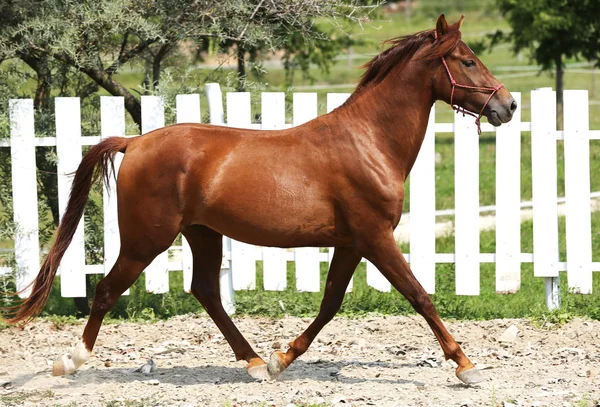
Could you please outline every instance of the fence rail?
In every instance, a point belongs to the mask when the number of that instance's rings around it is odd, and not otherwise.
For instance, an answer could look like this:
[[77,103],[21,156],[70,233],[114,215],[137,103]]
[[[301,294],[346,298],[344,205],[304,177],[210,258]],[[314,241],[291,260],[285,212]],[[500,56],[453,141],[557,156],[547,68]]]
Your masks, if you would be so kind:
[[[456,114],[454,123],[436,123],[433,108],[423,145],[411,174],[410,227],[410,254],[405,255],[419,281],[430,294],[435,292],[435,263],[456,263],[456,295],[478,295],[480,291],[480,263],[496,262],[496,292],[511,293],[520,290],[521,263],[533,262],[534,276],[547,278],[549,300],[556,300],[558,271],[567,271],[569,289],[584,294],[592,293],[592,271],[600,271],[600,262],[592,262],[590,203],[590,166],[589,141],[600,139],[600,130],[589,131],[588,91],[564,91],[564,131],[556,131],[555,92],[546,89],[531,91],[531,122],[521,122],[521,109],[517,109],[512,121],[496,129],[487,123],[482,125],[483,132],[496,132],[496,253],[479,253],[479,141],[473,120]],[[25,99],[10,101],[11,138],[0,142],[0,147],[11,148],[14,219],[16,224],[15,243],[18,289],[23,288],[38,272],[40,261],[38,230],[35,148],[41,146],[56,146],[58,161],[58,197],[60,214],[66,210],[72,179],[68,174],[76,170],[82,155],[82,146],[94,145],[105,137],[125,135],[125,111],[123,97],[101,97],[101,136],[82,136],[79,98],[56,98],[56,137],[34,137],[33,101]],[[222,297],[229,311],[233,311],[233,290],[256,289],[256,260],[263,260],[264,288],[268,290],[286,289],[287,261],[295,262],[296,286],[299,291],[320,291],[320,263],[331,261],[332,250],[260,248],[226,238],[221,277]],[[104,265],[85,265],[83,221],[79,226],[72,243],[61,263],[61,294],[65,297],[81,297],[86,295],[85,274],[108,273],[118,254],[119,244],[115,184],[110,191],[104,190]],[[286,123],[285,93],[262,93],[261,124],[251,123],[250,93],[234,92],[226,94],[227,125],[232,127],[278,129],[299,125],[317,116],[317,93],[297,93],[293,95],[292,123]],[[455,254],[435,253],[435,134],[439,132],[452,132],[455,136]],[[183,269],[185,291],[191,289],[192,257],[188,243],[182,237],[182,245],[173,247],[156,258],[146,270],[146,287],[149,292],[164,293],[169,289],[168,272]],[[531,132],[532,176],[532,202],[534,233],[533,253],[521,253],[520,234],[520,212],[521,144],[522,132]],[[567,261],[560,263],[558,249],[557,172],[557,140],[564,140]],[[142,96],[142,134],[165,125],[163,101],[158,97]],[[196,94],[176,96],[177,122],[201,122],[200,96]],[[211,124],[225,124],[223,98],[218,84],[206,84]],[[367,283],[378,290],[389,291],[390,285],[374,266],[367,262]],[[344,102],[350,94],[334,93],[327,95],[327,112],[331,111]],[[178,261],[169,260],[169,252],[179,252]],[[116,163],[117,170],[122,156],[118,153]],[[514,95],[520,107],[521,94]],[[10,272],[9,268],[0,268],[0,273]]]

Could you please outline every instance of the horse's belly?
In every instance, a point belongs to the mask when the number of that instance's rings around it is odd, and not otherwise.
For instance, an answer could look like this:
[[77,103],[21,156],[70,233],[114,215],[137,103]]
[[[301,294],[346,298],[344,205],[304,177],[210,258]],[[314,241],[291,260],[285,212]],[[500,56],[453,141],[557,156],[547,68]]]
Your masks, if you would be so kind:
[[334,246],[345,245],[350,242],[349,234],[337,219],[333,205],[313,199],[305,199],[300,202],[294,202],[288,199],[273,201],[246,196],[233,201],[217,203],[206,208],[196,222],[203,224],[227,236],[240,241],[257,245],[279,247],[326,246]]

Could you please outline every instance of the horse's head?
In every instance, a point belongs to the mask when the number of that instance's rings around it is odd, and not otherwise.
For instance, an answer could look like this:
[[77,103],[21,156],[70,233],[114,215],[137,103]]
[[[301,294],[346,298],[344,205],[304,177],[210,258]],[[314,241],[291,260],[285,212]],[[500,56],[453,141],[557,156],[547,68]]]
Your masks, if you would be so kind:
[[462,41],[444,41],[450,37],[460,39],[460,29],[464,16],[456,23],[448,25],[443,14],[438,19],[436,25],[434,47],[436,42],[457,44],[440,58],[434,82],[436,98],[443,100],[452,105],[457,110],[464,109],[474,113],[478,123],[479,117],[485,116],[492,125],[498,126],[511,120],[517,104],[507,89],[496,79],[468,46]]

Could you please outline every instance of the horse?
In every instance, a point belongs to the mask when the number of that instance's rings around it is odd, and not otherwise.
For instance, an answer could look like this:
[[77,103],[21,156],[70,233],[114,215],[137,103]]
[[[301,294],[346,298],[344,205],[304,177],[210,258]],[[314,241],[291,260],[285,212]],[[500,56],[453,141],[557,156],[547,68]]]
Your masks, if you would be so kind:
[[[108,184],[112,161],[117,151],[124,154],[117,181],[118,216],[120,233],[120,253],[110,272],[97,284],[91,312],[80,342],[69,352],[54,361],[53,375],[72,374],[89,359],[104,317],[156,256],[168,249],[180,232],[187,238],[193,253],[193,275],[191,290],[227,340],[237,359],[247,361],[246,370],[253,379],[275,379],[309,348],[318,333],[337,313],[352,275],[363,257],[371,261],[427,322],[446,356],[457,364],[456,377],[467,385],[483,381],[483,376],[446,329],[429,297],[413,274],[394,239],[393,231],[403,213],[404,185],[423,141],[431,108],[435,100],[443,100],[455,109],[475,116],[477,124],[483,115],[494,127],[510,121],[517,106],[510,93],[493,76],[461,38],[460,28],[465,16],[450,26],[442,13],[434,29],[388,40],[389,47],[365,65],[366,69],[354,93],[342,106],[301,126],[277,131],[260,131],[199,124],[174,124],[134,138],[110,137],[93,146],[83,158],[75,174],[68,206],[57,230],[55,241],[32,284],[32,294],[20,305],[8,323],[28,323],[40,313],[48,298],[56,271],[80,221],[93,182],[103,177]],[[219,282],[223,235],[249,244],[287,248],[308,246],[335,247],[318,316],[301,335],[291,342],[286,352],[275,351],[265,363],[239,331],[221,305]]]

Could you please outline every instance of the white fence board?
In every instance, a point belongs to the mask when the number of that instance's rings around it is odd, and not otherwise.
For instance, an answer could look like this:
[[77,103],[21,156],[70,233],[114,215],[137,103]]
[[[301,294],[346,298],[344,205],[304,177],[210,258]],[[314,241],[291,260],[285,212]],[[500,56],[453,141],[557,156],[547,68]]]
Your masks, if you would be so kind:
[[225,124],[224,119],[223,98],[219,83],[207,83],[205,86],[205,90],[209,106],[210,123],[216,125],[221,125]]
[[[220,275],[220,285],[221,301],[226,312],[231,315],[235,312],[235,304],[234,299],[232,270],[231,263],[231,238],[223,237],[223,258]],[[223,99],[220,85],[216,83],[206,83],[205,90],[209,105],[210,119],[210,123],[216,125],[224,125],[224,119]]]
[[327,113],[329,113],[346,102],[346,100],[350,97],[351,93],[335,93],[331,94],[327,94]]
[[[346,102],[346,100],[350,97],[351,93],[337,93],[333,94],[327,94],[327,113],[331,112]],[[334,252],[334,248],[329,248],[329,264],[331,264]],[[351,292],[353,287],[353,279],[351,279],[347,288],[345,292]]]
[[539,277],[558,277],[558,221],[557,198],[557,151],[556,140],[553,136],[556,120],[556,96],[554,91],[548,90],[536,90],[531,92],[531,111],[532,127],[531,131],[532,177],[533,229],[534,276]]
[[[190,94],[188,95],[177,95],[176,100],[176,119],[177,123],[200,123],[201,119],[200,96],[197,94]],[[193,258],[191,249],[187,239],[183,236],[181,236],[182,246],[182,261],[183,281],[184,291],[190,292],[193,273]]]
[[[163,253],[159,254],[145,270],[146,282],[146,291],[158,294],[168,292],[169,288],[168,259],[168,251],[164,251]],[[142,135],[159,128],[164,127],[165,123],[164,114],[164,103],[160,97],[152,96],[141,96],[142,118]]]
[[[104,268],[105,274],[108,274],[115,263],[118,257],[120,249],[120,238],[117,211],[116,180],[116,176],[110,174],[110,187],[107,187],[104,183],[103,194],[104,234]],[[115,97],[103,96],[100,98],[101,104],[101,138],[107,138],[113,136],[125,136],[125,118],[124,97]],[[118,152],[115,157],[114,167],[117,174],[124,154]],[[128,295],[129,289],[123,294]]]
[[252,122],[251,113],[251,96],[249,92],[228,92],[226,97],[227,109],[227,124],[229,127],[248,128]]
[[456,276],[456,295],[479,295],[480,288],[479,237],[479,138],[473,117],[456,114],[455,121],[455,226]]
[[[281,291],[286,289],[287,285],[287,269],[286,250],[281,248],[275,248],[270,247],[262,249],[263,253],[263,282],[265,290],[272,290]],[[285,93],[281,92],[262,92],[262,103],[261,110],[262,114],[261,127],[266,130],[271,130],[282,129],[285,125]]]
[[433,106],[429,117],[428,126],[423,143],[410,175],[410,241],[411,269],[415,276],[426,291],[431,294],[435,293],[435,261],[434,257],[435,251],[435,207],[436,203],[435,196],[435,134],[433,130],[435,119],[435,106]]
[[[35,151],[34,115],[33,100],[27,99],[9,100],[10,132],[11,160],[13,203],[13,218],[16,226],[15,235],[16,279],[16,287],[19,292],[30,284],[38,273],[40,265],[37,196],[36,164]],[[31,292],[31,287],[19,295],[26,298]]]
[[284,128],[286,115],[285,108],[285,92],[263,92],[261,100],[261,128],[265,130],[272,130]]
[[497,129],[496,138],[496,293],[514,293],[520,289],[521,277],[521,237],[520,226],[521,210],[520,206],[521,166],[521,133],[520,129],[521,119],[521,93],[514,93],[513,97],[517,103],[518,107],[514,114],[511,122],[503,125]]
[[383,292],[391,292],[391,285],[389,281],[385,278],[375,265],[368,261],[366,261],[366,276],[367,284],[371,287]]
[[566,225],[567,273],[569,289],[575,292],[585,294],[592,294],[592,259],[591,226],[590,183],[590,156],[588,135],[589,125],[588,94],[586,90],[566,90],[564,94],[564,148],[565,172]]
[[[233,286],[234,290],[248,289],[252,290],[256,288],[256,265],[255,248],[251,245],[231,239],[231,263]],[[251,125],[250,93],[244,92],[228,92],[226,100],[227,106],[227,125],[231,127],[246,128]]]
[[[496,291],[503,293],[519,290],[521,262],[533,262],[536,276],[555,277],[560,270],[567,270],[570,289],[583,293],[591,293],[593,271],[600,271],[600,263],[593,263],[591,255],[590,186],[589,139],[598,138],[597,132],[589,131],[588,103],[586,91],[565,91],[565,131],[555,131],[554,91],[534,91],[532,95],[532,123],[521,123],[519,108],[512,122],[497,129],[496,176],[496,253],[479,253],[479,145],[472,117],[457,116],[455,123],[434,123],[431,115],[426,137],[411,174],[411,253],[405,255],[418,279],[428,292],[435,292],[435,263],[456,262],[456,290],[458,294],[475,295],[479,293],[479,263],[496,262]],[[125,110],[122,98],[101,97],[101,136],[81,137],[78,98],[56,98],[57,137],[35,138],[33,127],[33,106],[31,101],[10,101],[11,140],[0,143],[0,147],[10,146],[12,155],[16,232],[17,261],[20,274],[17,287],[22,288],[36,275],[39,266],[37,199],[35,176],[35,146],[57,146],[59,181],[59,211],[64,214],[72,178],[64,175],[75,170],[81,158],[81,146],[94,145],[102,138],[125,135]],[[233,289],[254,289],[256,285],[256,260],[263,260],[265,290],[283,290],[287,284],[287,261],[295,261],[296,289],[300,291],[320,291],[320,262],[332,261],[333,247],[326,254],[315,248],[300,248],[293,252],[278,248],[261,248],[225,239],[221,278],[221,298],[228,313],[233,312]],[[435,253],[435,131],[455,131],[456,227],[456,253]],[[115,182],[111,182],[110,197],[105,189],[105,265],[85,265],[82,222],[61,266],[63,296],[85,296],[85,274],[111,270],[119,251]],[[262,95],[261,124],[251,124],[250,93],[228,93],[227,98],[228,126],[273,129],[287,128],[285,121],[285,94],[267,92]],[[534,254],[520,252],[520,183],[521,132],[532,129]],[[169,263],[166,251],[147,268],[147,290],[165,293],[168,289],[168,271],[183,269],[185,290],[189,290],[193,273],[191,248],[183,238],[181,250],[182,261]],[[556,176],[556,141],[565,139],[565,173],[567,262],[558,262],[558,222]],[[317,116],[317,94],[307,93],[293,95],[293,126],[302,124]],[[164,109],[159,98],[145,96],[142,100],[143,133],[164,125]],[[177,100],[177,122],[201,122],[200,99],[198,95],[178,95]],[[218,84],[206,84],[212,123],[223,124],[223,98]],[[389,292],[391,285],[372,264],[367,263],[367,284],[376,289]],[[349,94],[329,94],[327,101],[328,113],[345,102]],[[122,155],[118,153],[116,162],[117,172]],[[484,125],[484,131],[492,131],[491,125]],[[515,98],[520,107],[520,94],[514,94]]]
[[[295,249],[295,264],[296,290],[303,292],[320,292],[320,255],[319,248],[309,247],[307,248],[299,248]],[[317,93],[293,93],[293,126],[299,126],[317,117],[318,113]]]
[[[72,96],[71,98],[55,98],[56,145],[56,151],[58,159],[57,166],[58,177],[57,182],[59,211],[61,220],[66,211],[72,184],[74,178],[73,174],[77,169],[82,158],[81,143],[80,99]],[[79,223],[73,238],[62,259],[60,267],[61,279],[61,297],[85,297],[86,293],[84,231],[84,222],[82,217]]]
[[317,117],[318,113],[318,104],[317,93],[293,93],[293,126],[297,126],[305,123]]

